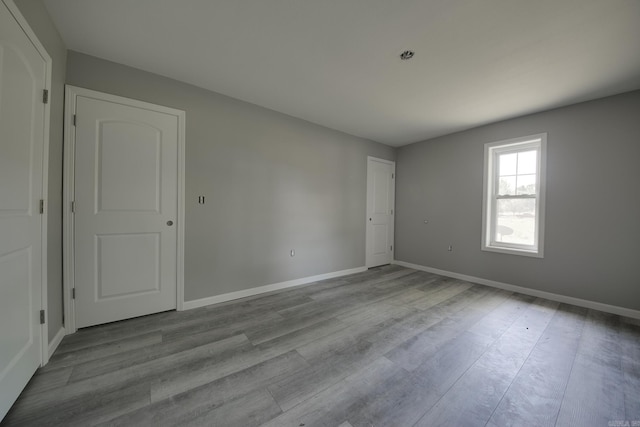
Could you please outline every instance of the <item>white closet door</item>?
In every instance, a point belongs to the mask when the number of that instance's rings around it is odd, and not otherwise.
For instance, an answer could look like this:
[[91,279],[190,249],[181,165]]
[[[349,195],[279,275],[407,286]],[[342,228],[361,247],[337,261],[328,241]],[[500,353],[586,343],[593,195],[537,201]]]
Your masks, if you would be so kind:
[[42,277],[42,216],[40,211],[43,183],[44,120],[45,110],[42,97],[46,79],[46,63],[4,4],[0,1],[0,419],[2,419],[40,364],[42,355],[39,313],[41,307]]
[[394,221],[393,217],[395,186],[395,163],[381,159],[369,158],[367,172],[367,218],[366,241],[366,267],[372,267],[392,263],[393,257],[394,229]]
[[76,103],[75,174],[75,299],[76,327],[84,327],[176,308],[176,259],[178,195],[177,190],[178,120],[176,116],[127,104],[129,100],[123,98],[116,102],[78,95]]

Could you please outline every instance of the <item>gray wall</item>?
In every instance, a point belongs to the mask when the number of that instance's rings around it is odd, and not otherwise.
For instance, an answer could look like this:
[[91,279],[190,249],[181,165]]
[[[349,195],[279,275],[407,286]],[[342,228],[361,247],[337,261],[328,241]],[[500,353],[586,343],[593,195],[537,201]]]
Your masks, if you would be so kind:
[[47,317],[49,340],[53,339],[62,326],[63,313],[62,284],[62,180],[63,134],[64,87],[66,71],[66,60],[67,50],[45,7],[40,0],[15,0],[16,4],[34,32],[52,59],[52,85],[50,95],[51,110],[50,122],[48,192],[47,256],[48,260],[47,283],[48,310]]
[[[510,120],[402,147],[397,153],[396,228],[396,259],[403,261],[534,289],[639,310],[640,303],[640,91],[628,93]],[[484,143],[544,132],[548,132],[545,258],[540,259],[481,251],[483,152]],[[453,245],[453,252],[446,251],[449,244]]]
[[[363,266],[365,262],[366,169],[368,155],[394,160],[396,154],[393,148],[342,133],[170,79],[69,50],[67,66],[67,83],[73,85],[186,110],[186,203],[185,300],[191,300],[293,279]],[[206,205],[197,205],[198,195],[206,196]],[[295,249],[296,257],[289,257],[289,249]]]

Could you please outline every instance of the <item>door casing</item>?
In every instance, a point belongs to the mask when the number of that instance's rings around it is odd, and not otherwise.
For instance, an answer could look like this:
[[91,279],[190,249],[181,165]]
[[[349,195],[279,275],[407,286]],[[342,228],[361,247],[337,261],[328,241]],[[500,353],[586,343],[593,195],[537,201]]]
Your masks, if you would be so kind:
[[65,330],[66,334],[77,332],[75,310],[72,291],[75,287],[74,268],[74,215],[72,211],[72,204],[75,192],[74,186],[75,178],[75,136],[74,115],[76,111],[77,96],[83,96],[174,115],[178,118],[178,151],[177,180],[178,202],[177,217],[174,222],[177,228],[176,257],[176,292],[177,310],[182,311],[184,307],[184,258],[185,202],[184,198],[185,182],[185,112],[180,110],[78,87],[66,85],[65,94],[65,128],[64,149],[65,155],[63,195],[63,253],[64,261],[63,270],[64,274]]

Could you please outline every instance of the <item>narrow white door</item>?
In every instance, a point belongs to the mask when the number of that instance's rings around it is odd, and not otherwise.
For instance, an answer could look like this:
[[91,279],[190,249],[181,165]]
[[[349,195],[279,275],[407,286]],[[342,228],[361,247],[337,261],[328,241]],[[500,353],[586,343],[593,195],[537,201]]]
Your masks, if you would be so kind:
[[135,106],[139,102],[110,96],[108,100],[87,96],[76,96],[75,156],[74,271],[76,327],[84,327],[176,308],[177,264],[176,260],[178,196],[178,116]]
[[0,421],[7,412],[41,362],[41,330],[39,315],[41,306],[42,266],[42,216],[40,212],[40,201],[43,192],[44,108],[42,97],[46,79],[46,63],[4,4],[0,1]]
[[395,162],[369,157],[367,171],[367,185],[366,250],[366,267],[372,267],[391,263],[393,259],[394,225],[393,217],[395,186]]

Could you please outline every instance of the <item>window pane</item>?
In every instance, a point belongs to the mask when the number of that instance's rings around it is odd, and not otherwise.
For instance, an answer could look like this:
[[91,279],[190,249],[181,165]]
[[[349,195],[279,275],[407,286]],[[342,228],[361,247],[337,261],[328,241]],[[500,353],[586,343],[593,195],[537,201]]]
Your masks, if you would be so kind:
[[517,171],[517,153],[513,153],[509,154],[505,154],[499,155],[499,176],[512,175],[516,175]]
[[517,174],[535,174],[537,171],[536,163],[537,164],[537,151],[518,152],[518,159]]
[[494,238],[496,242],[511,243],[529,245],[534,245],[535,227],[535,199],[499,199],[497,202],[497,227]]
[[499,177],[499,190],[498,195],[515,195],[516,181],[516,176],[510,176],[506,177]]
[[544,213],[538,204],[544,203],[544,194],[539,193],[545,189],[545,165],[546,133],[485,144],[484,183],[483,204],[484,210],[482,229],[482,250],[538,257],[543,257],[544,236],[540,233],[544,228]]
[[520,195],[525,194],[532,195],[536,193],[536,175],[519,175],[517,178],[517,194]]

